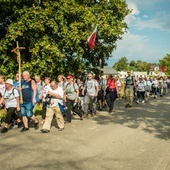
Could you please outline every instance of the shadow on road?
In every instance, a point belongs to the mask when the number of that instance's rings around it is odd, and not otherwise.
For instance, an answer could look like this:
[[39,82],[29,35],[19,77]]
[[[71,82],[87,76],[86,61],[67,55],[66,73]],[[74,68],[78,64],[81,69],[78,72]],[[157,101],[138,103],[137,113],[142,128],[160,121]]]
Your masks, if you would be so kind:
[[168,93],[168,95],[161,98],[154,99],[150,99],[147,103],[138,105],[136,104],[131,108],[124,108],[125,102],[124,100],[118,101],[115,102],[115,110],[113,115],[109,115],[109,114],[105,115],[103,114],[99,116],[94,118],[94,119],[98,124],[105,125],[112,123],[119,124],[123,125],[130,128],[138,129],[138,128],[148,133],[153,134],[157,137],[161,139],[169,140],[170,138],[170,96]]

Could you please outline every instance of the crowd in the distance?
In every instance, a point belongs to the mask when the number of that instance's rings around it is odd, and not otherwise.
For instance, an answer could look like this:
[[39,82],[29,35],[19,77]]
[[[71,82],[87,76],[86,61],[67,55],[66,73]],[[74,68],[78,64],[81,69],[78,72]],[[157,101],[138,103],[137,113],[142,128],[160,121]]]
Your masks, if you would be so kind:
[[[29,130],[29,121],[33,121],[35,130],[39,129],[39,124],[42,124],[41,132],[46,133],[50,132],[52,120],[55,116],[59,131],[63,131],[66,124],[71,123],[73,115],[77,114],[81,120],[88,117],[89,115],[93,116],[96,115],[97,109],[101,112],[104,107],[110,114],[114,114],[114,103],[116,99],[121,99],[123,96],[126,100],[125,107],[132,107],[134,104],[134,100],[138,105],[141,101],[142,104],[152,96],[156,99],[159,93],[161,97],[167,93],[170,88],[170,79],[166,77],[146,77],[142,76],[136,77],[132,76],[130,71],[127,72],[127,77],[122,81],[119,76],[112,77],[114,75],[101,76],[95,79],[94,75],[90,72],[84,77],[81,75],[75,78],[73,75],[58,75],[57,80],[53,80],[49,77],[44,77],[42,81],[40,75],[36,75],[32,80],[28,71],[24,71],[22,74],[22,79],[19,83],[19,74],[16,74],[16,80],[8,79],[6,81],[4,76],[0,74],[0,107],[6,109],[6,115],[4,127],[2,128],[1,133],[5,133],[8,132],[10,124],[14,120],[18,127],[21,128],[20,132],[25,132]],[[42,119],[40,123],[34,114],[35,109],[39,103],[42,108]]]

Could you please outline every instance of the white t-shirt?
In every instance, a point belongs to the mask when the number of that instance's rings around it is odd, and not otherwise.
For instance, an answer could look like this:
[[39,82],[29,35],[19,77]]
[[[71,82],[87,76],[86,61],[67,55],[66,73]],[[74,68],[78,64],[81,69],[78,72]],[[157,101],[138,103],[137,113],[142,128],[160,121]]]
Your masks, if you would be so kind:
[[13,107],[17,107],[17,102],[16,97],[19,97],[19,93],[17,89],[13,88],[10,90],[5,90],[3,94],[5,105],[6,108]]
[[5,91],[5,84],[0,84],[0,93],[3,95]]
[[137,84],[137,91],[143,92],[144,90],[145,92],[145,83],[144,82],[140,82],[140,80]]
[[158,86],[158,80],[154,80],[152,83],[152,86],[155,88],[159,87]]
[[85,86],[87,90],[87,94],[90,96],[94,96],[96,92],[96,87],[98,86],[98,82],[94,79],[90,80],[87,80],[87,83],[86,81]]
[[[53,107],[58,106],[58,102],[59,103],[63,105],[63,99],[54,98],[52,98],[50,103],[52,104],[48,105],[49,107]],[[61,97],[62,98],[63,98],[64,94],[64,92],[62,88],[58,86],[57,89],[54,90],[50,88],[49,91],[49,92],[60,95]]]

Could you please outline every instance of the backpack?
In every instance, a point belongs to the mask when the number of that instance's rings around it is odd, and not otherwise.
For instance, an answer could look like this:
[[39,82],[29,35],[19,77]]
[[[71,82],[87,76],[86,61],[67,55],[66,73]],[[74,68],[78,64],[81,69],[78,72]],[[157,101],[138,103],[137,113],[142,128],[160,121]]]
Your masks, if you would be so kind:
[[[10,97],[12,93],[15,98],[14,90],[16,89],[18,91],[15,87],[14,89],[13,87],[12,92],[10,95]],[[6,92],[6,88],[4,94],[4,96]]]
[[[84,85],[85,89],[84,92],[87,93],[87,84],[88,80],[87,79]],[[93,79],[93,87],[94,85],[96,89],[95,81],[97,80]]]
[[113,78],[112,78],[109,84],[105,90],[106,94],[110,92],[109,85],[110,87],[110,85],[113,81],[113,79],[115,83],[115,79]]
[[[73,85],[74,91],[76,91],[75,84],[74,82]],[[65,88],[67,88],[69,83],[67,83]]]
[[134,83],[133,85],[134,80],[133,76],[131,76],[132,82],[131,84],[127,84],[127,76],[126,79],[126,85],[132,85],[133,87]]

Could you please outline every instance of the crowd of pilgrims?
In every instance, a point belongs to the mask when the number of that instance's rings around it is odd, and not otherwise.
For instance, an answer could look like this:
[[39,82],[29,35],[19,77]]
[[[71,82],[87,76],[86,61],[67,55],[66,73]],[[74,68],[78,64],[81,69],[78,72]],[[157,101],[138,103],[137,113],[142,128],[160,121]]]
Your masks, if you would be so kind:
[[[63,131],[65,127],[65,124],[71,123],[73,116],[77,114],[81,121],[85,118],[96,115],[97,111],[106,111],[110,114],[114,114],[114,104],[115,100],[125,99],[125,107],[131,107],[135,104],[143,104],[151,98],[156,99],[158,95],[162,97],[167,94],[168,90],[170,87],[170,77],[143,77],[145,76],[134,77],[128,70],[126,78],[122,79],[118,76],[108,75],[96,77],[93,73],[89,73],[85,76],[79,75],[75,77],[72,75],[58,75],[57,80],[53,80],[49,77],[42,78],[36,74],[32,80],[28,71],[24,71],[21,76],[21,82],[19,82],[19,74],[16,74],[15,80],[9,79],[5,80],[4,76],[0,74],[0,105],[1,109],[6,109],[6,116],[4,125],[1,129],[1,133],[6,133],[10,128],[14,124],[21,128],[20,132],[24,132],[29,130],[29,122],[33,122],[34,130],[38,130],[41,123],[42,127],[41,132],[46,133],[50,132],[52,119],[56,119],[58,131]],[[38,105],[42,107],[41,121],[40,122],[34,114],[37,106]],[[21,84],[21,88],[19,88],[19,84]]]

